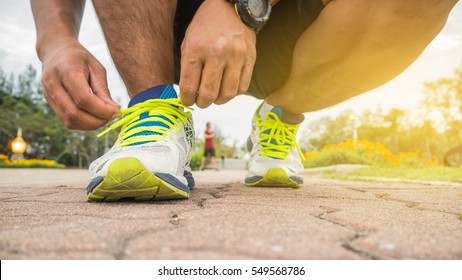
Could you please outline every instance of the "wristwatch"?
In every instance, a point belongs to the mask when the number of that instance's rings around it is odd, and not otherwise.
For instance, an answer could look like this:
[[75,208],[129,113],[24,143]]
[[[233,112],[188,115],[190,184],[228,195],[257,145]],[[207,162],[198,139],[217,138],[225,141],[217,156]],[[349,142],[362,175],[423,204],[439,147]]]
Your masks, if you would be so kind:
[[236,12],[244,24],[253,29],[254,29],[257,34],[263,27],[268,20],[271,12],[271,5],[270,0],[228,0],[234,4]]

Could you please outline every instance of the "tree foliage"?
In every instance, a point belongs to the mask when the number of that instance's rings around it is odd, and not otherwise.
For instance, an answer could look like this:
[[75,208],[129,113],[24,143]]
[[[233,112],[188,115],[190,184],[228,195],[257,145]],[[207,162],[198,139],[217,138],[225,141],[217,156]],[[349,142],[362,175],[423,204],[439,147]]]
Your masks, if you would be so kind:
[[[63,126],[54,112],[49,106],[44,98],[42,88],[37,76],[37,72],[32,66],[28,66],[23,72],[17,75],[6,73],[0,68],[0,154],[11,154],[8,146],[10,142],[16,135],[19,127],[22,129],[23,137],[28,144],[28,148],[25,155],[27,158],[48,159],[55,159],[64,164],[74,166],[82,166],[87,164],[104,152],[104,139],[96,139],[96,132],[91,132],[71,131]],[[115,135],[111,132],[110,137],[113,143]]]
[[426,154],[429,159],[441,162],[446,151],[455,146],[462,144],[462,68],[455,71],[455,75],[451,77],[446,77],[424,84],[424,95],[417,115],[405,110],[393,108],[385,112],[379,108],[375,110],[368,110],[360,114],[354,119],[348,118],[352,111],[345,111],[335,118],[326,117],[315,123],[311,123],[303,133],[301,143],[304,150],[321,150],[325,145],[340,143],[352,138],[355,128],[359,139],[382,143],[395,154],[418,151]]

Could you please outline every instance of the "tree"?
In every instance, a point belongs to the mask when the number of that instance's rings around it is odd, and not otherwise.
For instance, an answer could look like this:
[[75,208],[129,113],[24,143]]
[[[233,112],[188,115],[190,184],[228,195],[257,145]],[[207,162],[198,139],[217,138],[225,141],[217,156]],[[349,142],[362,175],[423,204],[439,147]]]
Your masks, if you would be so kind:
[[402,123],[403,118],[406,114],[406,112],[405,111],[400,109],[392,108],[388,113],[388,114],[384,116],[384,121],[388,123],[389,125],[389,130],[388,134],[390,137],[390,145],[389,149],[393,152],[395,153],[399,153],[400,151],[399,136],[398,134],[400,129],[400,123]]
[[433,115],[433,122],[437,123],[440,130],[444,132],[445,138],[440,144],[444,146],[448,149],[453,146],[462,144],[462,67],[456,70],[453,77],[444,77],[432,82],[428,82],[424,84],[426,97],[422,103],[422,107],[426,116]]
[[334,119],[330,117],[325,117],[318,121],[314,123],[309,124],[306,130],[301,133],[301,137],[300,142],[304,150],[312,150],[316,149],[318,150],[328,144],[344,142],[347,139],[352,137],[353,130],[355,125],[348,117],[352,112],[348,110],[341,113],[338,117]]
[[[420,151],[426,154],[428,158],[442,162],[444,154],[449,148],[462,144],[462,69],[458,69],[453,77],[439,79],[435,81],[424,83],[424,89],[425,97],[420,108],[419,118],[413,120],[409,111],[393,108],[384,113],[379,107],[376,111],[368,110],[357,116],[355,120],[357,132],[360,139],[383,143],[386,147],[395,153]],[[335,118],[327,117],[308,125],[307,129],[302,133],[303,137],[300,141],[307,150],[319,150],[327,144],[334,144],[342,142],[347,138],[352,138],[352,126],[347,117],[350,111],[345,111]]]
[[[40,83],[37,77],[37,71],[31,66],[27,66],[24,72],[20,73],[17,78],[12,74],[8,75],[0,68],[0,153],[8,155],[10,152],[8,148],[8,142],[15,137],[18,127],[22,128],[23,136],[29,147],[26,152],[26,156],[30,158],[53,159],[59,159],[61,163],[73,166],[82,166],[89,163],[104,152],[104,143],[106,136],[99,140],[96,136],[97,132],[93,132],[71,131],[64,127],[54,112],[45,101]],[[108,137],[112,143],[115,141],[116,133],[109,132]]]

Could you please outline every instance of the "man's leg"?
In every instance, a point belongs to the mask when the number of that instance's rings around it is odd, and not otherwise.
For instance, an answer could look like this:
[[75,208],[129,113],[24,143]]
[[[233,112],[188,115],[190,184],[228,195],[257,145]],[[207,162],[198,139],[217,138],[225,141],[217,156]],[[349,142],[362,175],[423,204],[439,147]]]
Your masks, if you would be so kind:
[[395,0],[391,1],[351,0],[322,1],[327,3],[320,15],[298,40],[294,49],[291,72],[286,82],[267,99],[268,104],[281,107],[293,113],[303,113],[322,109],[381,85],[395,77],[413,62],[443,27],[450,11],[457,1],[453,0],[411,0],[405,1]]
[[214,154],[214,152],[211,157],[211,166],[213,169],[217,169],[218,168],[216,158]]
[[297,129],[303,120],[303,113],[323,109],[378,86],[390,80],[412,63],[440,30],[456,0],[399,1],[357,0],[337,0],[320,2],[316,0],[281,1],[274,9],[273,20],[263,30],[257,43],[258,57],[250,92],[258,97],[268,97],[257,111],[253,121],[253,129],[248,142],[251,153],[248,172],[245,181],[247,186],[265,186],[300,187],[304,180],[299,175],[303,169],[301,152],[296,142]]
[[207,156],[205,150],[204,153],[201,159],[201,162],[199,170],[203,171],[201,170],[205,169],[206,160]]
[[177,2],[176,0],[163,0],[159,1],[139,0],[134,1],[116,0],[94,0],[93,2],[111,54],[117,69],[131,97],[151,87],[163,84],[172,84],[174,79],[173,58],[173,24]]
[[176,1],[169,0],[157,1],[94,0],[94,4],[113,59],[131,97],[129,108],[122,110],[122,119],[112,125],[108,130],[121,127],[121,131],[114,147],[104,155],[96,160],[90,165],[91,181],[87,188],[87,196],[90,201],[116,201],[121,199],[150,200],[187,198],[194,184],[190,171],[188,160],[194,135],[191,113],[184,111],[175,91],[171,85],[174,79],[173,62],[173,24],[176,6]]

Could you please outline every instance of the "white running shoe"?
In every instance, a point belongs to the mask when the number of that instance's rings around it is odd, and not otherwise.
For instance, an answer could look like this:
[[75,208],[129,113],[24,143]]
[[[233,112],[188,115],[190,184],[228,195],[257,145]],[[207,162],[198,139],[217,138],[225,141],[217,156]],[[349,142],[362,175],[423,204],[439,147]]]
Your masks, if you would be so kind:
[[194,188],[194,180],[190,171],[189,164],[191,157],[191,150],[194,140],[194,131],[191,113],[184,111],[185,106],[181,104],[173,87],[169,85],[164,88],[154,88],[143,92],[133,98],[130,103],[129,108],[122,110],[122,118],[100,134],[99,136],[113,129],[121,127],[118,139],[112,148],[105,154],[91,163],[89,168],[91,179],[87,189],[87,197],[89,201],[117,201],[121,199],[150,200],[189,198],[190,189]]
[[303,183],[303,179],[299,175],[304,168],[302,162],[303,156],[296,141],[296,134],[298,129],[304,118],[303,114],[295,115],[285,111],[279,107],[274,107],[265,102],[257,109],[252,122],[252,131],[247,143],[248,148],[250,152],[250,158],[248,172],[245,179],[246,186],[273,187],[300,187]]

